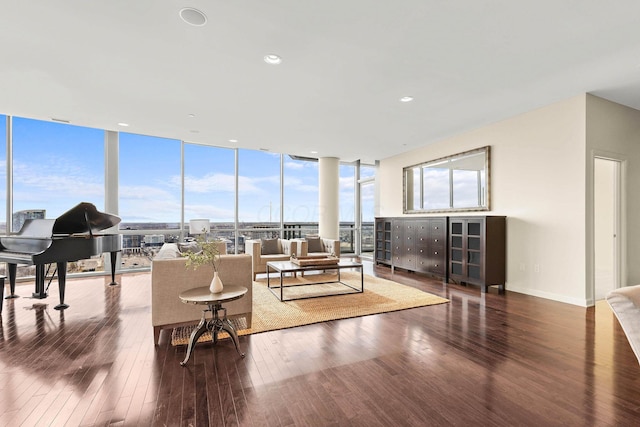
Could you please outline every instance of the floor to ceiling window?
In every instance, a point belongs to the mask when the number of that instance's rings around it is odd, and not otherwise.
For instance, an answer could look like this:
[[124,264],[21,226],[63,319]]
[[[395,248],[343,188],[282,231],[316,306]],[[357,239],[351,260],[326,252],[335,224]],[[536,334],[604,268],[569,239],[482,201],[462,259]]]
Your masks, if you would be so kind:
[[319,196],[319,187],[318,162],[313,160],[294,158],[290,156],[284,156],[284,186],[283,203],[284,207],[283,218],[285,225],[285,229],[288,225],[295,225],[296,229],[295,236],[292,234],[290,237],[303,237],[307,234],[318,233],[318,222],[319,214],[318,210]]
[[[104,131],[67,124],[43,121],[16,117],[12,119],[13,151],[13,211],[10,225],[13,232],[19,231],[26,219],[48,218],[53,220],[82,201],[94,204],[99,211],[104,211],[105,188],[104,181]],[[79,261],[68,266],[68,272],[103,270],[102,258],[96,257],[95,259]],[[21,267],[17,275],[33,275],[33,267]]]
[[280,236],[281,206],[281,154],[243,149],[238,149],[238,224],[240,236],[239,247],[239,252],[244,252],[244,240]]
[[[182,198],[181,141],[120,132],[119,137],[119,216],[121,217],[120,230],[123,235],[121,269],[148,267],[151,259],[164,242],[177,241],[181,235],[180,231]],[[131,230],[146,230],[143,235]]]
[[190,219],[209,219],[211,226],[210,236],[227,240],[227,251],[235,254],[235,196],[236,192],[235,175],[235,150],[231,149],[184,143],[184,221],[187,226]]
[[374,235],[375,213],[375,166],[367,165],[361,165],[360,170],[360,203],[361,225],[361,243],[360,254],[367,255],[373,256],[374,248]]
[[341,244],[341,254],[355,253],[356,236],[355,223],[355,166],[351,164],[340,164],[339,169],[339,237]]

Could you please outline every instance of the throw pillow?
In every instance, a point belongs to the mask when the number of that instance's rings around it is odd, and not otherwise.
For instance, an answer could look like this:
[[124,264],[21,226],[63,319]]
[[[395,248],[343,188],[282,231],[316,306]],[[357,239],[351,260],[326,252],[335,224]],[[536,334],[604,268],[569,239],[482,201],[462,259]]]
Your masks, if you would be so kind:
[[165,243],[158,252],[154,258],[154,260],[167,259],[171,259],[180,258],[180,252],[177,244],[173,243]]
[[261,239],[261,254],[264,255],[280,254],[278,247],[278,241],[277,237],[272,239]]
[[308,249],[307,249],[309,253],[323,252],[323,246],[320,238],[318,237],[310,238],[312,237],[306,237],[306,239],[308,243]]
[[201,251],[202,250],[199,245],[195,242],[187,242],[183,243],[178,243],[178,247],[180,252],[183,253],[197,253]]

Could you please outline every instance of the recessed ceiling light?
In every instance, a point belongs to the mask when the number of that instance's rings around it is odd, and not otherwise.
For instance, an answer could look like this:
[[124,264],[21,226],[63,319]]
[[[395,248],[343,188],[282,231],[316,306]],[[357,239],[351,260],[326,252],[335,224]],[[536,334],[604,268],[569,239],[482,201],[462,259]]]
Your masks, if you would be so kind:
[[273,54],[269,54],[265,56],[264,57],[264,61],[269,64],[274,65],[280,64],[282,62],[282,58],[280,56]]
[[317,151],[312,151],[309,153],[313,154],[317,154],[319,152]]
[[190,130],[190,133],[192,133],[196,134],[200,132],[199,130]]
[[118,125],[123,127],[127,127],[130,125],[128,124],[123,122],[119,122],[121,123],[118,123]]
[[229,139],[228,141],[232,143],[236,143],[239,141],[236,139]]
[[415,99],[411,96],[404,96],[400,98],[400,102],[404,102],[405,103],[413,101]]
[[195,114],[188,114],[188,117],[191,118],[195,118]]
[[188,8],[184,8],[179,11],[179,15],[183,21],[190,25],[195,26],[203,26],[207,23],[207,18],[205,14],[199,10],[194,8]]

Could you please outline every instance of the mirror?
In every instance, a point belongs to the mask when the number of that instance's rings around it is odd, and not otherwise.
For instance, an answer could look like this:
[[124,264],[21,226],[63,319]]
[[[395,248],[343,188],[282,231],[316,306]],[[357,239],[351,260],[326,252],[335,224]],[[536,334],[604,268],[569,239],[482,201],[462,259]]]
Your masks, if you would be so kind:
[[476,211],[489,210],[489,169],[490,147],[489,146],[404,168],[404,213],[440,212],[445,211]]

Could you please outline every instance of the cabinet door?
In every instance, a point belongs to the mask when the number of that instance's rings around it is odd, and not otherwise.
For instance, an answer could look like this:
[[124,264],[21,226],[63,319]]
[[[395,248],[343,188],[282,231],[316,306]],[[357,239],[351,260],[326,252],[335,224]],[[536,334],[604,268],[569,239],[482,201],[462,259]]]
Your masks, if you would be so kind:
[[377,219],[375,225],[376,229],[375,233],[375,242],[376,246],[375,249],[376,261],[387,264],[391,264],[391,221],[383,219]]
[[483,249],[484,235],[484,220],[480,219],[474,220],[470,219],[466,221],[466,248],[467,252],[466,257],[466,269],[465,274],[469,282],[480,284],[484,284],[484,265],[485,265]]
[[464,244],[465,240],[464,230],[465,230],[466,221],[461,219],[451,219],[449,226],[449,273],[452,278],[459,280],[463,279],[465,276],[466,261],[465,263],[466,249]]

